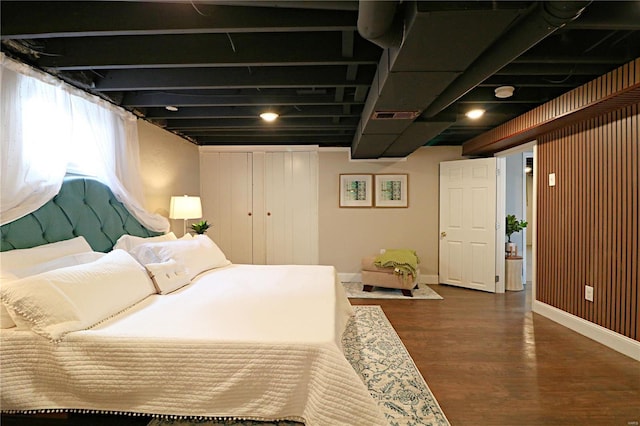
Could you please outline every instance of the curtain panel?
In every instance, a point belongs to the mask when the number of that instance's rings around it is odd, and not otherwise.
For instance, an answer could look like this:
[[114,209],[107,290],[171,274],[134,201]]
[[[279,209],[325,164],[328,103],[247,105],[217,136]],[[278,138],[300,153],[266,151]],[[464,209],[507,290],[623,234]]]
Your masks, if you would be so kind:
[[0,224],[8,223],[36,210],[58,193],[66,172],[88,173],[109,186],[119,201],[145,226],[153,231],[166,232],[169,228],[169,221],[162,216],[148,212],[144,208],[144,197],[140,173],[137,120],[134,115],[99,98],[81,91],[52,76],[10,59],[0,54],[0,138],[1,143],[0,174]]

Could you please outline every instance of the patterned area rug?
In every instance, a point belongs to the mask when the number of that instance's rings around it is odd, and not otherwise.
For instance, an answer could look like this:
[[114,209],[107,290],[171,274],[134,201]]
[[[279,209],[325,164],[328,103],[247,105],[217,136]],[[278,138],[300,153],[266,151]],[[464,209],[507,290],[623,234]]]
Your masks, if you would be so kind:
[[391,289],[379,287],[374,287],[371,292],[364,292],[362,289],[362,283],[358,282],[343,282],[348,296],[350,298],[385,299],[404,299],[408,300],[425,299],[443,299],[438,293],[425,284],[419,284],[419,287],[413,291],[413,297],[404,296],[400,289]]
[[[379,306],[354,306],[356,316],[348,323],[343,339],[345,355],[362,379],[388,419],[390,426],[449,426],[448,421],[396,332]],[[166,426],[170,425],[187,426],[195,425],[202,426],[297,426],[301,423],[287,421],[265,422],[228,420],[224,421],[169,419],[153,419],[148,426]]]

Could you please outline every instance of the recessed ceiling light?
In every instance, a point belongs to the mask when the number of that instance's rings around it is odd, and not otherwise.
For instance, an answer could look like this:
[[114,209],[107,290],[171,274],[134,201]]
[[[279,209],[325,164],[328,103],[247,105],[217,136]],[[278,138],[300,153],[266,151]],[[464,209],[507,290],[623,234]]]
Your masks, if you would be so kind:
[[277,113],[271,112],[265,112],[260,114],[260,117],[264,120],[268,122],[272,122],[276,120],[279,116]]
[[165,109],[172,112],[178,111],[178,107],[174,106],[165,106]]
[[485,112],[485,110],[481,109],[475,109],[469,111],[465,114],[466,116],[472,119],[477,119],[481,117]]
[[494,91],[496,97],[499,98],[508,98],[512,96],[514,92],[515,88],[512,86],[503,86],[496,88]]

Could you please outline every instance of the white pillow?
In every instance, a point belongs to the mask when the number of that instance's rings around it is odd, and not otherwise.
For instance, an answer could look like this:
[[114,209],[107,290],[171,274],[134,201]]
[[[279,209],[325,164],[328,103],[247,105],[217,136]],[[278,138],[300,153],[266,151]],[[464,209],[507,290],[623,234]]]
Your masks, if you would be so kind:
[[28,267],[65,256],[73,254],[93,251],[91,247],[84,237],[80,236],[75,238],[25,249],[18,249],[7,251],[0,253],[0,267],[4,270],[14,270]]
[[142,237],[129,235],[125,234],[120,237],[116,242],[113,248],[114,250],[118,249],[122,249],[128,251],[141,244],[152,242],[169,241],[177,239],[173,232],[169,232],[169,233],[153,237]]
[[[3,303],[0,303],[0,328],[3,329],[12,328],[16,326],[16,324]],[[19,278],[12,274],[7,271],[0,271],[0,290],[7,283],[18,279]]]
[[3,304],[0,308],[0,328],[3,329],[7,329],[16,327],[16,325],[6,308],[5,308]]
[[[34,265],[9,271],[5,269],[0,270],[0,286],[6,282],[64,267],[77,265],[92,262],[106,255],[100,252],[85,252],[73,254]],[[0,303],[0,328],[11,328],[17,326],[4,305]],[[18,328],[29,328],[27,324],[23,321],[18,321]]]
[[159,263],[148,263],[145,266],[159,294],[166,294],[176,290],[190,283],[190,279],[184,266],[172,259],[165,262]]
[[146,272],[129,254],[122,250],[114,250],[100,259],[90,263],[58,269],[7,283],[0,290],[0,298],[14,319],[19,318],[29,322],[33,331],[55,342],[60,340],[70,332],[89,328],[135,304],[155,292],[154,286]]
[[191,239],[143,244],[133,249],[131,253],[138,261],[144,265],[151,263],[159,263],[166,262],[172,259],[186,267],[188,278],[192,279],[198,274],[207,270],[229,265],[231,263],[220,249],[210,238],[205,235],[198,235]]
[[83,253],[78,253],[69,255],[38,264],[23,268],[10,270],[9,272],[19,278],[23,278],[45,272],[70,266],[74,266],[92,262],[104,257],[107,254],[100,252],[87,252]]

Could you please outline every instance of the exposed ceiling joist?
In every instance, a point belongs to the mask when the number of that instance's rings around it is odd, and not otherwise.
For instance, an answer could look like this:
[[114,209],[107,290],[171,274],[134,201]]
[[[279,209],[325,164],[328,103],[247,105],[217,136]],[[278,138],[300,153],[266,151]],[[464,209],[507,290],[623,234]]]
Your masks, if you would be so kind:
[[356,29],[356,11],[315,10],[311,13],[304,9],[284,8],[275,9],[246,6],[241,7],[207,4],[200,2],[176,2],[114,1],[3,1],[1,22],[3,38],[29,39],[67,37],[97,37],[131,35],[135,36],[148,35],[175,34],[272,32],[285,33],[307,31],[323,31],[330,32]]
[[[259,38],[249,34],[206,34],[184,35],[124,36],[95,38],[89,45],[84,39],[53,39],[47,42],[47,53],[40,58],[40,65],[60,71],[90,69],[122,69],[172,67],[189,68],[193,67],[284,66],[293,66],[362,65],[377,65],[379,50],[359,37],[356,41],[357,51],[346,57],[342,50],[342,33],[324,33],[316,32],[300,34],[292,39],[292,35],[285,33],[262,33]],[[284,44],[288,49],[281,49]],[[123,51],[122,46],[128,46]],[[168,51],[173,53],[167,56]]]
[[[358,1],[194,0],[114,1],[1,1],[0,36],[3,53],[51,73],[76,86],[93,93],[198,144],[306,144],[351,147],[356,157],[404,156],[421,146],[458,145],[640,56],[640,1],[541,1],[394,1],[385,3],[365,0],[361,9]],[[374,18],[362,25],[388,33],[375,35],[375,44],[358,33],[358,19]],[[281,118],[267,127],[257,119],[259,113],[269,109],[279,112]],[[514,86],[513,96],[497,99],[493,90],[501,86]],[[474,122],[463,114],[472,107],[485,109],[485,115]],[[378,121],[373,116],[405,117]],[[166,106],[178,107],[178,111],[168,112]]]
[[362,67],[356,80],[350,81],[345,78],[345,67],[323,66],[321,67],[289,67],[285,70],[275,67],[263,67],[258,69],[238,68],[190,68],[168,69],[107,70],[95,87],[98,91],[105,92],[113,91],[150,90],[181,90],[210,89],[275,88],[354,87],[363,87],[366,91],[374,74],[373,67],[368,68]]

